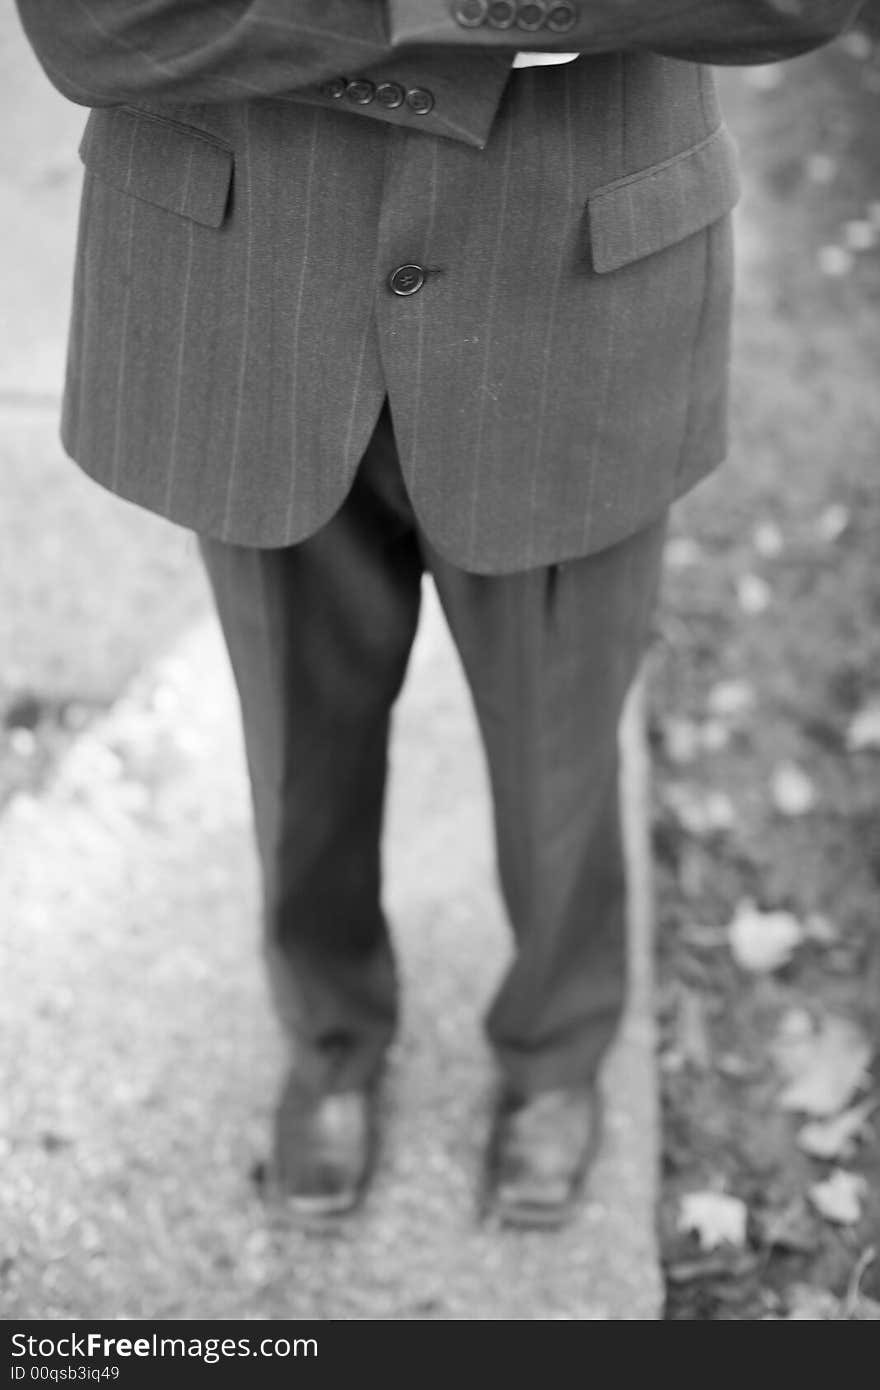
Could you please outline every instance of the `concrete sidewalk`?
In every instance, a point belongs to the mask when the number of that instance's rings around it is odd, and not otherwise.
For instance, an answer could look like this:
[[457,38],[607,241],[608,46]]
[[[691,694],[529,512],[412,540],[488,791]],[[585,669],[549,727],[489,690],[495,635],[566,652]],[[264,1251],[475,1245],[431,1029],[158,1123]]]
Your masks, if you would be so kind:
[[[78,739],[45,796],[15,798],[0,823],[0,1317],[13,1318],[651,1319],[660,1316],[660,1277],[654,1233],[657,1158],[644,753],[638,717],[628,720],[625,738],[627,838],[632,867],[633,987],[630,1013],[606,1077],[611,1100],[607,1142],[579,1220],[563,1235],[513,1234],[477,1224],[475,1205],[491,1078],[479,1023],[508,946],[494,881],[488,801],[481,757],[460,673],[429,587],[425,616],[396,722],[386,853],[389,908],[401,954],[406,1015],[390,1078],[384,1160],[364,1212],[333,1241],[304,1237],[264,1202],[252,1175],[261,1162],[284,1055],[259,964],[256,875],[235,699],[215,622],[193,627],[161,663],[147,666],[109,716]],[[7,332],[0,354],[0,407],[6,446],[27,456],[37,410],[40,431],[56,429],[53,400],[60,388],[78,171],[73,152],[83,116],[53,94],[24,47],[12,13],[0,15],[0,71],[15,136],[0,167],[0,184],[12,202],[14,239],[0,282]],[[137,516],[95,491],[94,545],[116,512],[128,530]],[[127,665],[137,665],[138,622],[130,614],[120,632]],[[69,527],[55,549],[60,586],[69,581]],[[93,563],[94,595],[114,588],[113,566]],[[161,599],[172,610],[180,591],[179,570],[170,570]],[[161,524],[144,517],[145,553]],[[84,559],[73,583],[87,585],[92,572]],[[46,465],[47,488],[61,462]]]

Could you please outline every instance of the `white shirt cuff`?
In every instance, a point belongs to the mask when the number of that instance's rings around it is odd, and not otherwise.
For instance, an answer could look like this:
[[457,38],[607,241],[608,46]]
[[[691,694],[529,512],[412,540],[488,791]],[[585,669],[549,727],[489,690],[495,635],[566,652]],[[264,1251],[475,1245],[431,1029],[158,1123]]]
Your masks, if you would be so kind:
[[545,65],[565,63],[572,61],[581,55],[577,53],[569,53],[565,54],[555,53],[520,52],[515,55],[512,67],[519,68],[540,65]]

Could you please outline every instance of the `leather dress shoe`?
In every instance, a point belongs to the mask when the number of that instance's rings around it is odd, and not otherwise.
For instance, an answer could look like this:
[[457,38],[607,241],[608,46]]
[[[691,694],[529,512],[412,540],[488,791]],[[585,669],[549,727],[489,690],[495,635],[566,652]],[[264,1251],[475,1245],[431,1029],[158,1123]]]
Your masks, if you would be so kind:
[[526,1227],[555,1228],[565,1223],[572,1213],[585,1176],[595,1156],[599,1141],[601,1116],[599,1092],[593,1087],[551,1089],[523,1096],[507,1091],[500,1096],[490,1141],[488,1180],[492,1205],[504,1224]]
[[352,1210],[362,1196],[373,1165],[376,1137],[376,1098],[374,1087],[335,1092],[317,1091],[293,1071],[287,1081],[277,1110],[275,1126],[275,1173],[287,1209],[306,1225],[327,1226]]

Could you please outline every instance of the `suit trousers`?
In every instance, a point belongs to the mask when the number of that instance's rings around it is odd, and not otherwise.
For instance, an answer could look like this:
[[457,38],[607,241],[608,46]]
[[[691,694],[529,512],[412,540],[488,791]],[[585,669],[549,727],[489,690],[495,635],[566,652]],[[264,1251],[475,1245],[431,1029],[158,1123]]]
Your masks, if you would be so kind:
[[607,550],[555,565],[504,575],[478,575],[456,568],[437,553],[416,522],[399,465],[387,399],[349,494],[339,511],[319,532],[290,547],[264,550],[202,538],[201,545],[240,695],[265,898],[266,941],[271,985],[299,1067],[321,1088],[340,1091],[375,1078],[396,1028],[397,996],[393,945],[381,903],[380,848],[391,710],[402,684],[418,621],[422,575],[431,573],[470,688],[488,763],[494,809],[499,877],[513,936],[513,957],[486,1016],[487,1034],[504,1080],[519,1093],[591,1082],[619,1020],[625,985],[625,890],[617,788],[619,715],[647,636],[658,585],[666,516]]

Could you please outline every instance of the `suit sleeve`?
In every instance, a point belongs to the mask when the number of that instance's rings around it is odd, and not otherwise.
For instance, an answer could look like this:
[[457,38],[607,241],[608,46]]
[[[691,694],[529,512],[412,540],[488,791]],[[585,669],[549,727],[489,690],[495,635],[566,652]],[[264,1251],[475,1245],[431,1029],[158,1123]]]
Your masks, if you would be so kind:
[[358,71],[391,57],[385,0],[16,0],[26,33],[50,80],[69,100],[92,107],[150,100],[169,102],[234,101],[289,93],[341,71]]
[[388,0],[391,42],[395,48],[413,44],[477,45],[514,50],[524,45],[523,23],[529,23],[528,48],[540,51],[577,51],[583,54],[645,50],[693,61],[723,64],[755,64],[789,58],[823,45],[845,29],[862,7],[863,0],[538,0],[538,4],[512,0],[490,5],[488,0]]

